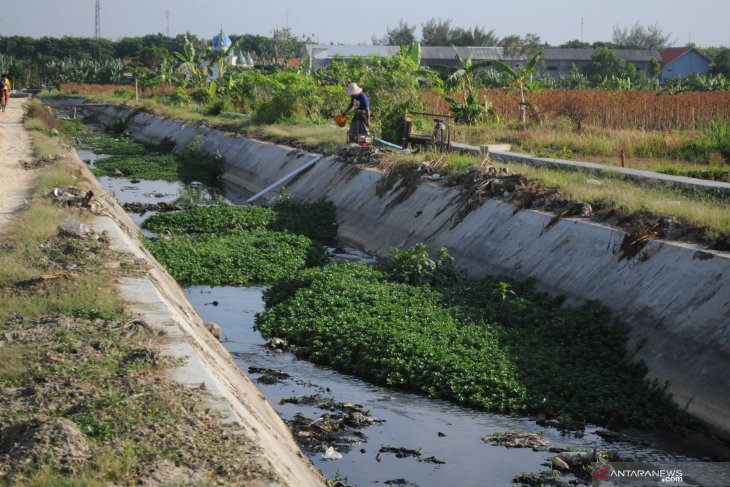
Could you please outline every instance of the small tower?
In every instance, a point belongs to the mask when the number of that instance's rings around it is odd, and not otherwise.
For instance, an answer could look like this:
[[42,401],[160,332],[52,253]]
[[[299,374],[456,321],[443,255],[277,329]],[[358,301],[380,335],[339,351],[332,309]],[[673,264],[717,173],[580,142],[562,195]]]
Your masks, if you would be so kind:
[[95,3],[95,35],[96,39],[101,37],[100,24],[100,0],[96,0]]

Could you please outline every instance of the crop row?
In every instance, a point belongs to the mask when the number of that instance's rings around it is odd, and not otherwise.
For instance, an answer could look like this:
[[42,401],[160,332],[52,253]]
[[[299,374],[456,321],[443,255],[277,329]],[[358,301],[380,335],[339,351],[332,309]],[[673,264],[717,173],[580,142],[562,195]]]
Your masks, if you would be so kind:
[[[532,106],[532,115],[543,121],[550,121],[559,116],[564,116],[586,125],[614,129],[666,130],[693,130],[702,128],[708,120],[730,118],[730,92],[688,92],[675,95],[650,91],[559,90],[551,89],[529,94],[528,100]],[[518,115],[519,100],[517,94],[495,89],[480,90],[480,101],[488,100],[499,117],[506,120],[516,119]],[[425,99],[428,111],[436,113],[449,113],[449,105],[441,94],[423,90],[420,95]]]

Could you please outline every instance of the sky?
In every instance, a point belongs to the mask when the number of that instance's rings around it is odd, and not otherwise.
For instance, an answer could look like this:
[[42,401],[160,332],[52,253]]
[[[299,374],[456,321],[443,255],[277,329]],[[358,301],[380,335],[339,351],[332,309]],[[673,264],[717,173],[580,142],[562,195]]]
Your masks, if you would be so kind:
[[[395,27],[401,19],[410,25],[417,25],[416,35],[420,35],[420,25],[431,18],[453,19],[452,26],[471,27],[478,25],[488,31],[494,29],[497,36],[535,34],[553,46],[576,39],[588,42],[611,40],[614,27],[630,27],[637,22],[646,27],[656,24],[666,34],[671,34],[672,46],[685,46],[689,41],[700,47],[730,46],[730,31],[727,27],[730,16],[730,0],[520,0],[514,1],[472,0],[349,0],[101,0],[100,23],[102,36],[114,40],[124,37],[168,32],[166,11],[169,11],[169,33],[174,36],[188,31],[202,37],[210,37],[223,28],[226,33],[271,35],[273,29],[289,26],[295,34],[309,36],[321,43],[370,43],[372,36],[383,37],[388,27]],[[94,36],[95,0],[24,0],[3,3],[0,13],[0,35],[51,36]]]

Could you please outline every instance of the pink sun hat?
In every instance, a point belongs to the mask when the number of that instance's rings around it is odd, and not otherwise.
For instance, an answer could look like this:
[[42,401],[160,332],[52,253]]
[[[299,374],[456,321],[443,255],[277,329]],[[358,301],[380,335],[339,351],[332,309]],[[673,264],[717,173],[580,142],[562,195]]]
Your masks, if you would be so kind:
[[363,91],[355,82],[351,83],[345,88],[346,92],[349,96],[357,95],[361,93]]

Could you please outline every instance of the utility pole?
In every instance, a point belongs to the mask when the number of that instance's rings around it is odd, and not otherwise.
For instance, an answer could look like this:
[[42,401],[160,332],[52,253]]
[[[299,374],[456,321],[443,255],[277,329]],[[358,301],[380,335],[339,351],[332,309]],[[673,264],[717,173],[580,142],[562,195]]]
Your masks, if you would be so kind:
[[169,38],[170,32],[170,13],[169,9],[165,11],[166,21],[166,34]]
[[96,39],[101,37],[100,24],[100,0],[96,0],[95,3],[95,35]]

